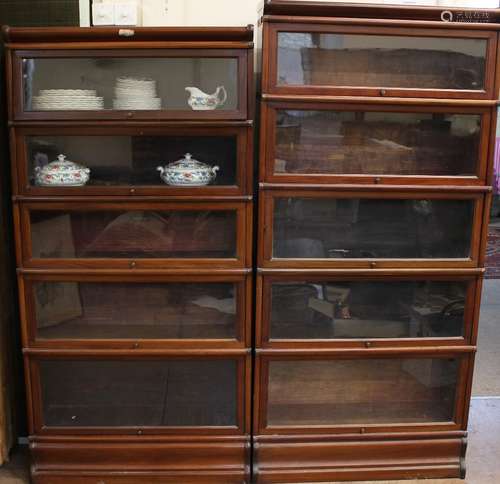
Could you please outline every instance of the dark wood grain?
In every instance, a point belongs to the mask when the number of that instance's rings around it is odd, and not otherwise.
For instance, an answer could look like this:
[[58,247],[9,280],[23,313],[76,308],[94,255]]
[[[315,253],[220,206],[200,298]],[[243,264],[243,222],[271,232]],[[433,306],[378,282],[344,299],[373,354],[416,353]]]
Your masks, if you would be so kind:
[[253,38],[253,25],[242,27],[134,27],[130,29],[134,32],[132,38],[119,34],[120,30],[129,30],[116,27],[107,27],[89,28],[67,27],[54,28],[38,27],[25,28],[4,26],[2,30],[5,41],[11,43],[82,42],[120,42],[120,45],[132,41],[156,41],[169,42],[173,41],[196,42],[217,42],[232,41],[251,42]]
[[[12,72],[12,104],[14,111],[10,115],[11,121],[43,121],[72,120],[76,122],[86,120],[96,121],[105,120],[130,121],[137,120],[160,121],[164,120],[185,121],[242,121],[250,119],[247,112],[249,78],[253,77],[252,71],[248,71],[248,53],[246,47],[239,44],[227,45],[215,42],[212,46],[201,41],[192,43],[189,47],[172,43],[159,43],[154,51],[150,43],[144,42],[134,46],[124,45],[120,46],[115,43],[87,45],[76,43],[76,49],[67,49],[70,44],[62,42],[52,45],[37,44],[39,51],[30,45],[20,45],[18,49],[15,45],[7,44],[7,50],[12,53],[12,61],[9,68]],[[238,76],[235,80],[237,104],[233,109],[221,109],[194,111],[190,108],[182,109],[134,110],[103,109],[99,110],[57,110],[39,111],[31,110],[25,105],[24,94],[23,60],[27,58],[38,59],[48,58],[61,60],[68,59],[90,58],[105,60],[109,58],[142,58],[164,59],[184,57],[217,58],[234,59],[237,64]]]
[[[7,76],[15,236],[21,325],[27,394],[33,482],[43,484],[112,482],[117,484],[175,482],[195,483],[250,482],[252,355],[253,124],[254,101],[253,78],[253,26],[239,28],[4,28],[7,50]],[[42,58],[159,58],[178,57],[231,58],[237,60],[237,108],[231,111],[207,112],[178,111],[146,112],[23,112],[21,59],[26,55]],[[90,136],[134,138],[135,155],[140,169],[149,162],[149,170],[179,158],[169,140],[195,139],[201,149],[205,139],[213,154],[224,153],[227,183],[199,188],[168,187],[156,177],[151,184],[117,184],[113,174],[112,183],[75,189],[43,189],[32,184],[29,139],[56,136]],[[201,226],[192,226],[192,232],[178,239],[190,222],[172,226],[168,237],[163,229],[153,237],[145,237],[139,222],[130,220],[126,232],[112,237],[101,247],[109,253],[88,265],[84,260],[50,259],[40,265],[30,263],[31,231],[27,206],[38,206],[41,211],[72,208],[79,211],[112,209],[129,218],[131,213],[149,213],[160,206],[181,209],[177,214],[210,213],[232,213],[231,232],[212,224],[200,235]],[[37,328],[42,314],[36,305],[45,304],[47,284],[56,292],[55,304],[66,304],[73,326],[69,333],[61,327]],[[122,242],[140,251],[152,243],[165,249],[176,237],[179,243],[165,252],[165,261],[114,260],[110,253]],[[170,419],[150,421],[140,405],[168,381]],[[230,257],[172,259],[173,250],[185,251],[196,239],[220,252],[233,245]],[[234,299],[234,315],[195,305],[191,301],[203,296],[203,287],[214,287],[210,301],[221,304]],[[140,326],[159,317],[176,329],[162,335]],[[95,240],[91,226],[78,225],[70,229],[71,237]],[[117,394],[117,385],[139,404],[131,405],[121,398],[118,406],[105,405]],[[194,338],[183,338],[181,328],[167,313],[190,323]],[[225,336],[206,333],[212,323],[229,329],[222,319],[234,321]],[[79,408],[82,425],[67,425],[68,408]],[[154,138],[162,140],[155,150],[163,163],[152,163],[151,152]],[[127,290],[141,287],[144,301],[134,301],[141,291],[126,299]],[[57,296],[57,284],[72,288],[73,300],[64,291]],[[101,411],[93,407],[95,400],[79,406],[79,402],[94,394]],[[64,369],[72,363],[80,376],[75,379]],[[105,320],[112,323],[101,333],[98,326]],[[89,381],[88,368],[101,367]],[[55,230],[44,235],[55,238],[62,230]],[[178,293],[188,287],[196,288],[191,294]],[[228,367],[236,370],[223,382]],[[62,391],[50,381],[60,380]],[[168,403],[156,401],[156,410]],[[128,324],[133,333],[122,334]],[[225,146],[219,140],[233,140]],[[208,402],[218,398],[217,406]],[[161,317],[160,306],[167,312]],[[52,402],[47,413],[46,402]]]
[[[435,29],[398,27],[397,23],[392,26],[361,26],[356,22],[352,25],[336,25],[333,18],[329,23],[323,24],[312,21],[308,23],[300,23],[296,20],[288,23],[276,22],[268,22],[264,33],[269,37],[270,50],[263,52],[263,64],[270,64],[262,78],[264,94],[283,95],[347,96],[351,97],[368,96],[376,98],[423,98],[497,100],[494,90],[494,72],[496,61],[497,33],[490,30],[478,31]],[[323,69],[329,69],[331,60],[317,63],[316,70],[306,71],[312,76],[320,76],[316,82],[311,82],[306,78],[300,83],[285,84],[279,81],[279,44],[278,37],[281,32],[304,33],[314,36],[321,34],[371,35],[386,36],[389,44],[391,36],[410,37],[434,37],[438,46],[440,38],[480,39],[486,42],[483,85],[474,89],[466,88],[461,89],[447,83],[439,85],[432,84],[423,88],[408,81],[407,69],[403,67],[402,82],[387,85],[382,79],[375,78],[372,82],[361,84],[363,72],[370,73],[370,68],[366,66],[367,59],[347,65],[347,69],[353,69],[358,76],[357,81],[362,85],[355,85],[351,80],[335,82],[335,78],[324,80]],[[426,66],[427,70],[422,66],[420,73],[432,79],[437,79],[437,74],[431,70],[432,66]],[[325,49],[317,49],[311,49],[313,55],[317,55]],[[412,56],[409,52],[405,59]]]
[[[13,142],[13,155],[18,161],[13,183],[17,187],[15,195],[33,197],[41,196],[58,197],[63,196],[80,197],[91,196],[135,198],[148,197],[172,199],[176,197],[190,199],[196,197],[203,201],[218,196],[227,201],[229,196],[251,195],[253,177],[251,149],[253,142],[252,128],[246,127],[237,127],[227,126],[209,127],[201,125],[189,126],[131,126],[127,125],[115,126],[60,126],[44,123],[40,126],[22,125],[11,129],[11,138]],[[82,143],[87,136],[94,149],[101,141],[106,142],[108,138],[131,142],[133,166],[128,166],[118,158],[103,174],[105,178],[83,187],[64,188],[37,187],[32,181],[32,165],[34,161],[31,156],[36,146],[42,153],[44,149],[36,144],[37,140],[43,143],[46,139],[53,140],[55,136],[60,142],[75,140]],[[181,143],[190,143],[199,149],[202,156],[213,165],[219,165],[223,162],[218,178],[225,177],[224,170],[233,172],[232,178],[224,183],[217,183],[193,189],[166,185],[160,178],[156,168],[157,164],[163,166],[180,158],[187,149],[182,150]],[[204,140],[210,141],[211,149],[209,153],[201,152]],[[134,183],[134,172],[150,183]],[[92,158],[73,160],[87,166]],[[46,150],[51,154],[59,146],[51,140],[54,146]],[[218,159],[217,154],[223,155],[225,160]],[[92,178],[99,178],[98,174],[93,173]],[[89,150],[88,157],[92,156],[93,151]],[[200,155],[194,151],[193,157]],[[110,152],[111,157],[118,154]]]
[[32,439],[30,446],[35,466],[33,470],[33,481],[41,484],[70,482],[89,484],[101,480],[118,484],[177,482],[213,484],[224,482],[237,484],[249,480],[249,470],[245,463],[248,459],[250,443],[248,437],[228,436],[170,436],[167,441],[166,436],[114,436],[107,440],[103,437],[66,437],[62,439],[53,437]]
[[[279,102],[271,101],[272,97],[262,103],[262,130],[268,135],[261,137],[261,179],[270,184],[292,183],[296,186],[322,184],[406,185],[409,189],[419,185],[437,185],[441,189],[451,190],[459,186],[469,187],[490,184],[486,178],[490,156],[490,131],[492,125],[496,125],[496,108],[473,108],[469,106],[437,106],[424,105],[421,101],[412,108],[408,105],[372,104],[360,105],[356,103],[349,106],[338,99],[326,104],[324,99],[308,102],[295,97]],[[440,118],[447,113],[468,116],[481,116],[481,126],[477,134],[476,167],[476,173],[467,175],[460,171],[459,153],[464,154],[465,149],[459,150],[448,163],[446,149],[448,134],[439,129],[423,128],[421,132],[426,141],[422,144],[417,143],[411,147],[404,140],[399,147],[383,148],[373,140],[395,140],[400,136],[408,140],[419,136],[417,125],[405,128],[392,121],[392,117],[404,114],[411,116],[429,116]],[[302,124],[279,126],[278,116],[298,112],[317,115],[318,120],[308,122],[306,116]],[[360,117],[360,122],[335,122],[338,132],[335,140],[327,136],[328,124],[327,118],[333,115],[338,116],[351,115]],[[460,174],[438,175],[439,163],[451,170],[456,169]],[[364,116],[388,116],[386,121],[379,119],[362,126]],[[476,145],[468,138],[463,145],[469,149]],[[460,141],[450,141],[449,149],[459,147]],[[423,171],[404,174],[400,172],[406,169]],[[278,163],[286,160],[286,167],[278,169]],[[413,163],[408,159],[413,156],[419,159]],[[419,149],[427,152],[419,157]],[[376,169],[376,174],[368,166]]]
[[[341,274],[322,271],[320,274],[308,271],[268,272],[258,276],[256,297],[257,301],[256,327],[257,343],[260,348],[333,348],[387,348],[453,346],[468,344],[476,345],[476,338],[473,332],[477,326],[477,308],[476,293],[480,285],[481,276],[477,277],[460,274],[413,274],[408,271],[387,276],[373,274],[368,271],[361,275],[348,270]],[[293,312],[298,311],[299,315],[305,313],[299,309],[301,302],[297,294],[297,306],[287,307],[292,305],[292,297],[287,300],[273,302],[273,284],[316,285],[345,285],[346,280],[364,284],[390,283],[401,284],[420,281],[435,281],[463,284],[465,288],[463,320],[464,327],[462,335],[438,337],[430,334],[422,337],[401,337],[382,334],[378,337],[359,336],[325,337],[323,332],[314,338],[314,330],[318,331],[319,321],[309,321],[310,337],[304,338],[302,331],[298,337],[289,336],[273,337],[271,333],[273,315],[280,324],[292,326],[287,318],[291,318],[299,324],[299,317]],[[333,318],[331,324],[344,322],[348,327],[352,320]],[[377,321],[371,321],[368,317],[364,324],[366,328],[377,325]],[[400,301],[394,300],[394,306],[398,308]],[[307,327],[307,323],[303,322],[301,327]],[[327,324],[325,319],[322,324]]]
[[[23,310],[21,325],[26,336],[24,343],[25,347],[42,348],[130,349],[207,348],[217,349],[226,348],[245,348],[250,346],[251,338],[251,295],[248,290],[253,285],[251,276],[230,273],[216,274],[214,270],[204,274],[199,271],[195,274],[175,275],[171,273],[141,275],[123,274],[105,275],[100,272],[91,274],[73,273],[56,274],[52,270],[49,274],[31,273],[20,275],[19,285]],[[161,328],[157,325],[143,326],[137,315],[138,301],[130,301],[130,305],[113,309],[113,304],[126,304],[122,291],[129,291],[136,287],[145,289],[147,294],[156,298],[158,302],[153,306],[150,301],[144,307],[144,319],[155,319],[154,313],[160,310],[159,302],[169,294],[164,289],[168,288],[196,286],[209,288],[211,284],[235,286],[235,306],[234,325],[228,328],[228,336],[224,338],[217,330],[212,337],[182,337],[182,325],[168,338],[168,332],[157,331]],[[63,283],[75,285],[82,284],[87,287],[87,293],[79,289],[80,298],[75,302],[78,308],[86,301],[89,306],[78,316],[75,311],[66,318],[66,324],[58,324],[48,328],[50,338],[47,340],[47,332],[36,328],[39,321],[36,311],[36,287],[47,283],[57,285]],[[200,321],[199,330],[208,330],[210,321],[221,328],[217,316],[225,315],[206,308],[200,308],[199,314],[192,316]],[[139,324],[138,328],[132,332],[135,336],[125,336],[127,320],[129,325]],[[94,310],[94,324],[90,326],[85,313]],[[162,307],[167,311],[175,308],[175,300],[170,299],[169,304]],[[88,292],[92,285],[102,290],[101,299],[97,290]],[[102,299],[107,284],[111,288]],[[71,327],[76,325],[75,332],[71,337]],[[100,319],[108,326],[97,325]],[[119,318],[112,313],[123,313]],[[175,318],[170,323],[175,327],[176,323]],[[162,319],[161,324],[166,323],[167,319]],[[68,326],[68,331],[64,331],[64,326]],[[132,313],[130,319],[126,313]],[[113,294],[118,298],[113,301]]]
[[[442,7],[387,6],[279,0],[266,0],[259,32],[262,36],[261,137],[259,151],[259,187],[258,262],[256,288],[256,352],[253,399],[253,472],[256,483],[320,482],[464,477],[467,423],[476,346],[492,175],[499,82],[497,41],[500,17],[497,10],[450,9],[454,22],[441,22]],[[332,196],[331,208],[342,199],[361,196],[373,200],[415,199],[425,192],[430,200],[475,199],[477,204],[470,224],[472,253],[470,259],[446,260],[387,259],[371,260],[311,257],[277,258],[274,232],[285,220],[292,237],[302,232],[297,228],[311,226],[312,213],[294,204],[294,198],[325,200]],[[329,306],[324,304],[326,287],[347,287],[347,281],[358,281],[365,289],[376,282],[403,284],[424,279],[435,281],[460,281],[467,286],[464,302],[464,324],[462,336],[448,338],[326,337],[338,323],[349,334],[349,323],[357,325],[356,318],[343,320],[345,308],[330,308],[338,312],[330,319]],[[344,150],[360,150],[352,158],[354,163],[377,157],[379,151],[367,149],[359,121],[365,120],[361,111],[381,113],[366,134],[371,139],[393,139],[398,129],[393,126],[382,134],[385,113],[436,113],[435,120],[447,112],[482,112],[478,169],[472,176],[402,176],[399,166],[377,175],[364,170],[342,172],[337,163]],[[399,70],[396,81],[368,61],[362,48],[352,56],[347,43],[335,53],[320,42],[320,34],[394,36],[435,38],[437,45],[446,39],[486,40],[484,90],[437,89],[438,66],[421,62],[431,87],[411,82],[400,73],[415,74],[407,65],[420,57],[408,53],[408,59],[392,62]],[[408,370],[402,380],[394,376],[385,381],[374,376],[385,360],[437,358],[443,363],[454,358],[458,365],[453,402],[453,418],[423,422],[411,422],[413,413],[426,399],[418,388],[424,380],[390,398],[383,385],[410,384],[415,375]],[[322,136],[321,126],[310,123],[300,130],[293,126],[294,119],[302,120],[293,110],[324,113],[356,112],[352,123],[339,129],[337,118],[324,126],[341,139],[339,147]],[[289,85],[280,79],[278,35],[282,32],[302,33],[314,46],[295,45],[295,57],[288,57],[289,66],[296,63]],[[322,222],[332,236],[345,234],[349,225],[334,225],[342,219],[341,209],[329,211],[325,203]],[[416,400],[389,423],[380,415],[401,397]],[[295,289],[273,303],[273,283],[292,284]],[[422,164],[434,159],[444,162],[440,134],[436,147],[424,157]],[[312,305],[324,316],[310,318],[303,309]],[[271,331],[273,321],[282,323],[280,338]],[[351,241],[371,243],[375,239],[356,235]],[[288,161],[284,168],[275,171],[275,159]],[[386,152],[374,169],[384,171]],[[382,312],[398,305],[397,294]],[[357,416],[369,407],[372,414],[356,420]],[[295,113],[283,121],[283,110]],[[351,74],[360,84],[345,81]],[[362,392],[369,392],[364,408]],[[322,225],[320,213],[313,224]],[[301,368],[310,370],[300,377]],[[371,386],[370,377],[378,381]]]
[[[261,437],[254,443],[255,452],[254,473],[257,477],[256,483],[327,482],[332,480],[353,481],[362,476],[367,479],[380,480],[432,478],[458,478],[460,474],[460,460],[459,455],[462,444],[462,438],[422,439],[408,440],[386,439],[370,442],[333,442],[329,441],[315,442],[306,437],[301,438],[301,446],[293,441],[268,441]],[[330,456],[327,466],[323,456]],[[373,461],[384,464],[374,466]]]
[[[392,268],[477,267],[480,247],[482,220],[484,205],[484,197],[481,193],[465,192],[460,193],[442,191],[413,193],[409,191],[355,191],[326,190],[315,190],[311,187],[296,187],[291,184],[279,190],[264,190],[260,199],[260,216],[265,229],[259,231],[259,267],[292,268],[302,269],[309,268],[333,268],[338,267],[361,268]],[[417,199],[440,200],[474,200],[474,215],[472,225],[469,230],[471,234],[470,245],[470,257],[453,259],[449,258],[437,258],[433,259],[423,258],[379,258],[353,258],[349,259],[322,257],[277,257],[273,252],[273,246],[276,200],[294,199],[325,200],[329,198],[338,200],[352,198],[386,200],[397,199],[404,200]],[[333,234],[338,233],[334,231],[328,233]],[[406,232],[397,232],[403,234]]]
[[[374,4],[362,5],[346,2],[330,3],[326,2],[277,0],[264,0],[263,14],[268,15],[306,16],[315,17],[343,17],[377,19],[390,19],[432,21],[441,22],[441,14],[444,8],[440,7],[406,5],[384,5]],[[496,23],[500,22],[500,16],[497,9],[486,9],[482,8],[476,9],[472,7],[465,8],[445,7],[459,18],[463,18],[464,22],[467,18],[479,22]]]

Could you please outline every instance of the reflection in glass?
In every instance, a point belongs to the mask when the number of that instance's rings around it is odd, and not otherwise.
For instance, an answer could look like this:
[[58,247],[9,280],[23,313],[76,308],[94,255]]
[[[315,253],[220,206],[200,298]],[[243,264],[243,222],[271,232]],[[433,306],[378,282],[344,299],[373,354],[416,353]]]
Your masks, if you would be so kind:
[[46,339],[114,339],[118,338],[153,339],[232,339],[236,338],[237,288],[234,283],[117,283],[38,281],[33,285],[36,313],[37,338]]
[[[214,99],[220,101],[212,105],[213,109],[234,110],[238,109],[238,62],[236,58],[212,57],[130,58],[120,57],[70,58],[23,58],[24,98],[24,110],[99,110],[103,109],[150,110],[162,109],[167,110],[193,110],[189,103],[190,93],[185,87],[195,87],[207,94],[214,95]],[[225,90],[227,99],[222,95]]]
[[477,170],[479,152],[481,115],[459,114],[408,113],[384,112],[355,112],[326,110],[316,111],[278,110],[277,115],[274,173],[293,174],[377,174],[447,176],[474,175]]
[[487,41],[482,39],[462,38],[397,36],[315,33],[279,32],[278,37],[278,85],[292,85],[381,87],[427,89],[480,90],[484,88],[486,51]]
[[277,425],[286,426],[311,425],[372,424],[422,423],[453,421],[454,416],[454,406],[459,366],[459,361],[455,359],[406,358],[402,359],[392,359],[288,361],[270,361],[269,367],[268,410],[267,422],[269,426]]
[[468,258],[470,254],[471,232],[474,208],[473,202],[469,200],[419,199],[354,199],[277,197],[274,201],[273,257],[278,258],[363,259],[422,258]]
[[237,406],[237,365],[235,360],[140,360],[43,360],[39,361],[44,424],[48,426],[84,427],[157,426],[235,426]]
[[171,136],[31,136],[27,138],[28,177],[31,185],[35,184],[35,168],[44,166],[57,158],[60,153],[64,153],[71,160],[91,169],[88,186],[157,185],[164,185],[157,170],[157,166],[164,166],[183,157],[188,152],[201,162],[219,166],[216,178],[211,185],[236,185],[237,155],[237,143],[236,136]]
[[236,257],[236,214],[235,210],[199,211],[74,211],[50,211],[36,210],[30,212],[33,258],[232,258]]
[[323,281],[312,280],[305,282],[273,282],[271,286],[271,339],[333,339],[356,338],[393,338],[458,337],[463,335],[466,283],[460,282],[414,281],[375,282],[371,281]]

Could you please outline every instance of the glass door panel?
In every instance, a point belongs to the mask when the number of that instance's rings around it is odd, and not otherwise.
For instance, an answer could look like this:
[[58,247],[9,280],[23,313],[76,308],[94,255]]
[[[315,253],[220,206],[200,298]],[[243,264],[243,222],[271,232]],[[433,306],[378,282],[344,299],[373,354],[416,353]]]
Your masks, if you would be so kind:
[[243,261],[245,241],[241,234],[245,226],[245,206],[237,203],[200,203],[190,202],[186,205],[182,203],[140,204],[109,203],[77,205],[56,203],[31,205],[23,205],[23,222],[28,233],[27,243],[31,242],[31,246],[26,246],[24,253],[28,265],[35,259],[35,265],[47,261],[54,263],[77,259],[88,260],[88,265],[95,265],[105,259],[109,265],[113,259],[120,267],[135,259],[142,265],[157,265],[160,260],[177,261],[182,265],[211,263],[216,259],[232,266]]
[[374,358],[354,360],[270,360],[267,411],[267,426],[325,426],[367,424],[390,424],[448,422],[453,421],[460,366],[459,359],[429,358]]
[[[197,131],[195,135],[183,135],[178,133],[165,135],[111,135],[107,136],[87,135],[80,136],[74,135],[32,135],[25,138],[28,183],[33,187],[64,189],[68,187],[56,181],[48,182],[41,176],[48,164],[58,159],[59,154],[63,154],[71,161],[90,170],[88,183],[80,184],[95,191],[99,189],[104,193],[108,188],[137,186],[141,187],[198,188],[205,185],[210,188],[233,187],[240,184],[239,171],[244,161],[240,159],[239,135],[235,134],[223,135]],[[190,153],[192,158],[206,165],[203,180],[196,180],[194,169],[190,169],[191,178],[186,179],[162,178],[159,169],[185,157],[186,153]]]
[[471,254],[471,241],[474,213],[474,201],[451,199],[407,199],[304,197],[275,197],[274,204],[272,254],[275,259],[457,259],[469,258]]
[[162,211],[158,212],[142,211],[63,211],[59,212],[38,210],[31,212],[33,258],[199,258],[232,258],[236,256],[236,214],[231,211]]
[[70,427],[74,428],[95,427],[234,427],[238,426],[238,407],[237,394],[238,364],[236,360],[183,359],[145,360],[92,360],[39,360],[39,370],[43,425],[49,427]]
[[305,339],[402,338],[447,338],[460,337],[464,335],[465,312],[472,313],[469,305],[472,301],[466,299],[468,283],[464,281],[433,281],[429,280],[415,281],[400,280],[392,281],[355,281],[319,280],[311,278],[307,281],[274,281],[265,286],[270,293],[270,306],[264,320],[270,321],[269,338],[273,340]]
[[479,175],[480,167],[481,130],[483,114],[474,114],[415,112],[363,111],[277,109],[273,114],[275,134],[274,151],[268,161],[275,175],[293,175],[297,177],[305,175],[393,175],[429,177],[470,177]]
[[142,57],[109,56],[97,51],[86,51],[86,58],[70,52],[63,58],[61,52],[50,57],[26,57],[21,60],[23,84],[23,112],[42,112],[69,111],[78,112],[81,117],[86,117],[86,112],[127,111],[153,111],[188,112],[190,117],[195,117],[201,113],[220,111],[235,112],[242,108],[239,101],[243,94],[240,90],[238,73],[244,66],[237,53],[208,57],[191,56],[187,50],[182,56],[159,57],[157,52],[141,51]]
[[167,339],[223,339],[234,340],[239,338],[244,314],[242,297],[244,293],[241,283],[229,282],[162,282],[158,283],[120,282],[89,282],[38,280],[31,283],[30,297],[34,299],[34,308],[36,339],[43,340],[65,339],[80,340],[111,339],[144,339],[148,340]]
[[373,29],[369,34],[281,31],[277,33],[278,52],[276,84],[281,87],[309,86],[384,88],[424,90],[452,90],[481,92],[486,89],[486,64],[488,45],[488,38],[466,38],[424,35],[418,36],[408,36],[405,31],[400,35],[377,35],[377,30]]

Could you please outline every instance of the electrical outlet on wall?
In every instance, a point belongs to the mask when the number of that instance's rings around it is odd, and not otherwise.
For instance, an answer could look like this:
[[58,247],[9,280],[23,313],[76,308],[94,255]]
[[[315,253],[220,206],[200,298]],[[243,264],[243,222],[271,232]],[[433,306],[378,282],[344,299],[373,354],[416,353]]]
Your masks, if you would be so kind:
[[98,26],[114,25],[114,4],[101,1],[94,1],[92,5],[92,19],[93,25]]
[[123,25],[134,26],[138,25],[138,6],[136,1],[132,2],[128,1],[126,2],[118,2],[114,3],[115,17],[115,25]]

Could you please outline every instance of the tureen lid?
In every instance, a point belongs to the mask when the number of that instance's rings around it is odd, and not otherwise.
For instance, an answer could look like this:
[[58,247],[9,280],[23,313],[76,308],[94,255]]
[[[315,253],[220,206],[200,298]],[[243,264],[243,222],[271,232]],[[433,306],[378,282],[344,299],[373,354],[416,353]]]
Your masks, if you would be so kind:
[[71,172],[75,171],[79,172],[89,170],[85,167],[69,160],[68,161],[64,154],[59,154],[57,159],[49,163],[39,170],[43,173],[58,173],[62,171],[66,172],[71,171]]
[[182,170],[207,170],[212,168],[208,165],[193,158],[190,153],[185,153],[184,157],[167,165],[167,169]]

